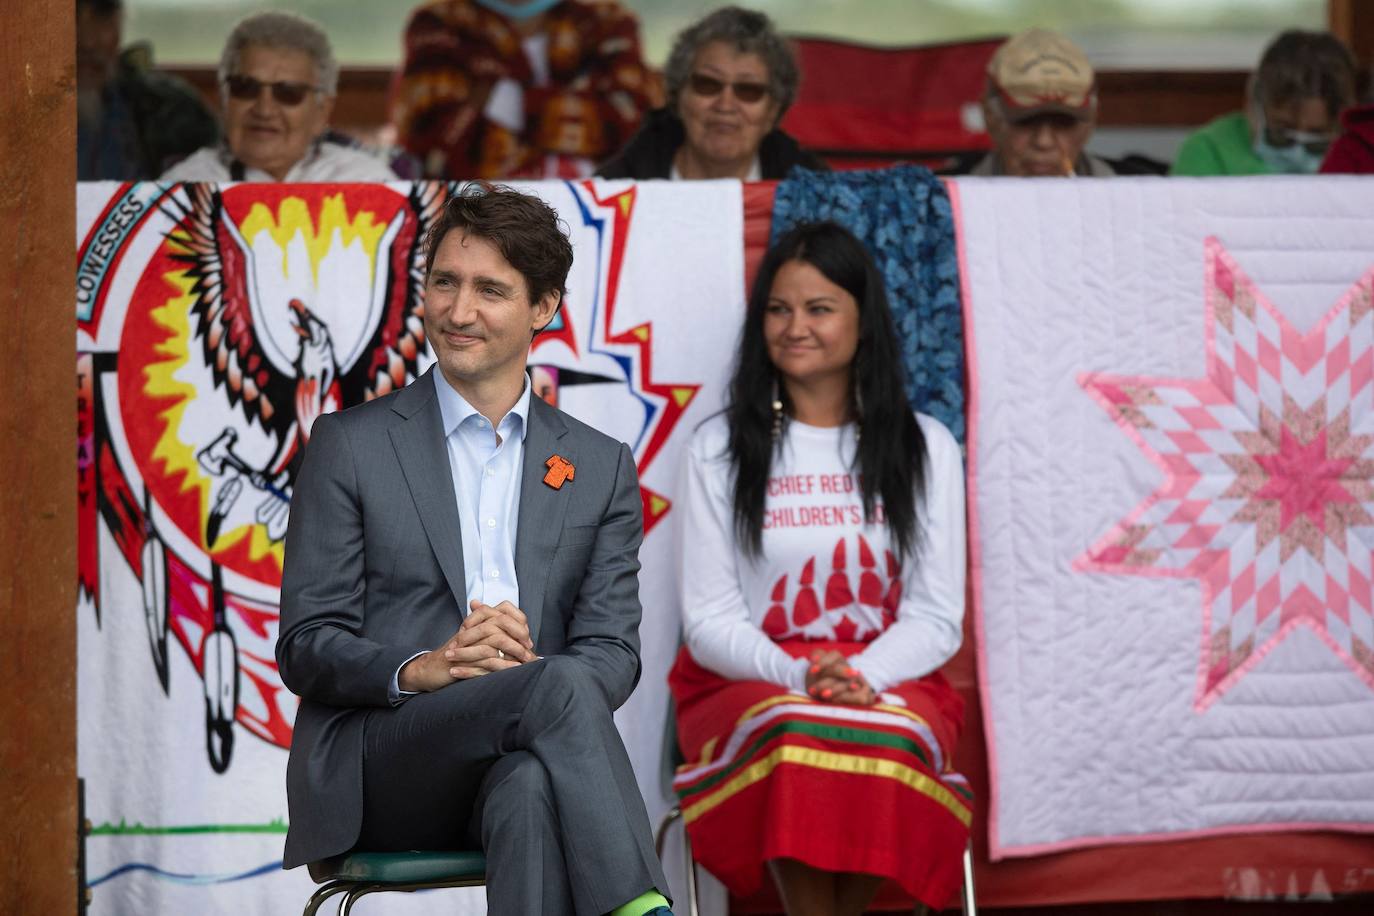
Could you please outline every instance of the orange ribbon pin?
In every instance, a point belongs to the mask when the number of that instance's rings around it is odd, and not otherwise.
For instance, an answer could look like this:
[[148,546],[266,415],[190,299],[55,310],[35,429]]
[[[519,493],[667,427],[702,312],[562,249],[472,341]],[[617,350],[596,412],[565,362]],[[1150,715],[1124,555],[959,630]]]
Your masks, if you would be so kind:
[[554,454],[546,461],[546,465],[549,469],[543,478],[543,482],[555,489],[559,489],[566,480],[571,480],[575,478],[575,466],[560,455]]

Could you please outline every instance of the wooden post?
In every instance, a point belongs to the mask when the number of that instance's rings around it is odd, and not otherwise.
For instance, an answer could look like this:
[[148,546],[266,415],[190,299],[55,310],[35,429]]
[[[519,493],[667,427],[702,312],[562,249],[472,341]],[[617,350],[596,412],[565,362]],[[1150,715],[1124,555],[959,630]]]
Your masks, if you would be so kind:
[[1348,45],[1366,72],[1374,66],[1374,4],[1364,0],[1328,0],[1328,19],[1330,31]]
[[5,5],[6,37],[0,44],[0,264],[0,685],[0,912],[12,914],[68,914],[76,912],[76,651],[75,624],[76,542],[74,217],[75,140],[74,37],[71,1],[59,9],[44,0],[12,0]]

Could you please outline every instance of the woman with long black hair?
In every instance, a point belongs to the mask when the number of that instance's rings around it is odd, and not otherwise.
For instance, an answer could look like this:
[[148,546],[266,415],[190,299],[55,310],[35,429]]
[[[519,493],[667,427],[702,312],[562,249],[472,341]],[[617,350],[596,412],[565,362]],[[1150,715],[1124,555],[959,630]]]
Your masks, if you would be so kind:
[[838,224],[817,222],[790,230],[765,256],[751,294],[726,410],[700,426],[689,449],[679,515],[684,529],[681,576],[685,645],[670,676],[684,756],[675,783],[697,858],[738,896],[751,895],[770,871],[789,914],[860,914],[886,878],[929,906],[943,907],[957,889],[973,803],[965,780],[952,770],[951,756],[962,722],[962,702],[938,670],[960,644],[964,598],[965,530],[962,464],[958,444],[938,420],[912,411],[905,398],[893,324],[881,278],[863,245]]

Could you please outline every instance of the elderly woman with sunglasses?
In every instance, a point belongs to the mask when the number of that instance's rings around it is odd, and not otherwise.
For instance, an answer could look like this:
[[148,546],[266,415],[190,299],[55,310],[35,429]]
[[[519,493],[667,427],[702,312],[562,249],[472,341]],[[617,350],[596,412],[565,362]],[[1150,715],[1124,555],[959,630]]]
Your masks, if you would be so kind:
[[379,159],[340,143],[324,140],[336,93],[338,69],[327,35],[316,23],[296,14],[266,10],[249,16],[238,23],[226,42],[218,69],[226,137],[219,146],[202,148],[162,175],[164,181],[259,181],[318,182],[395,180],[395,174]]
[[674,43],[665,70],[668,107],[650,113],[640,130],[619,154],[596,171],[601,178],[670,179],[781,179],[795,165],[825,170],[823,163],[776,126],[795,97],[800,76],[792,51],[764,14],[731,6],[718,9],[682,32]]

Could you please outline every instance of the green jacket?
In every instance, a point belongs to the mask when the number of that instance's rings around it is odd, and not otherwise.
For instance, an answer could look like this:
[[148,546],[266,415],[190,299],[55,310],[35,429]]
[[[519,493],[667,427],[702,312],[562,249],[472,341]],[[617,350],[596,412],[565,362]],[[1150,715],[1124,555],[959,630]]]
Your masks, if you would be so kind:
[[1170,174],[1182,176],[1215,176],[1268,174],[1272,172],[1253,150],[1250,124],[1245,112],[1237,111],[1213,120],[1187,137],[1180,147]]

